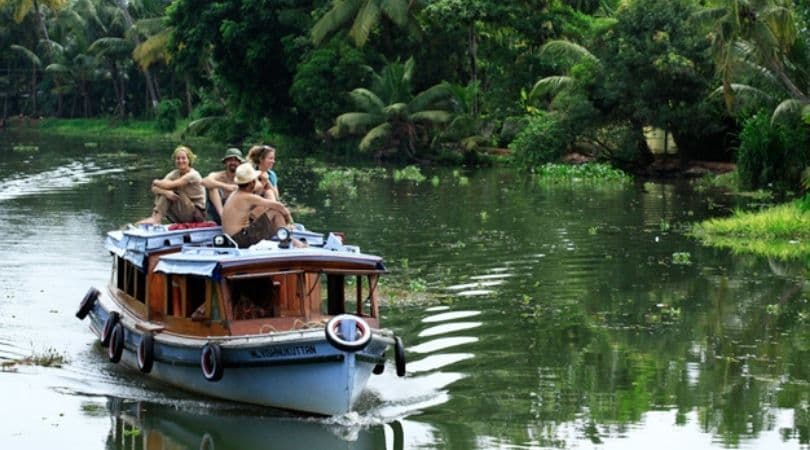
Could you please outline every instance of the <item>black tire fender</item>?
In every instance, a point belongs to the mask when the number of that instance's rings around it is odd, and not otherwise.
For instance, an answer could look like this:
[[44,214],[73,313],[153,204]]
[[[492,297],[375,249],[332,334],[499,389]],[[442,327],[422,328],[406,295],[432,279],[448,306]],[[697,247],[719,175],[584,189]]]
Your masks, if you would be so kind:
[[78,319],[83,320],[91,310],[95,304],[100,294],[100,292],[95,287],[91,287],[87,292],[82,300],[81,300],[79,308],[75,315]]
[[152,333],[147,333],[142,336],[137,349],[136,356],[137,364],[140,371],[144,373],[150,373],[154,363],[154,337]]
[[[372,335],[370,327],[366,321],[358,316],[347,314],[340,314],[330,319],[325,326],[325,333],[327,341],[337,349],[349,352],[355,352],[361,350],[367,346],[371,340]],[[352,341],[345,339],[339,334],[340,323],[345,320],[350,320],[354,322],[359,335]]]
[[394,337],[395,342],[394,349],[396,369],[396,372],[399,377],[405,376],[406,372],[406,364],[404,348],[401,338],[397,337]]
[[221,380],[224,373],[224,367],[222,361],[222,354],[220,346],[218,344],[209,342],[204,345],[201,351],[200,364],[202,373],[206,380],[213,382]]
[[124,349],[125,333],[124,326],[119,322],[114,326],[110,336],[108,348],[108,356],[110,361],[117,364],[120,360]]
[[109,345],[111,335],[113,330],[115,326],[120,320],[120,314],[115,311],[111,311],[108,316],[107,320],[105,322],[104,326],[101,331],[100,338],[100,342],[103,348]]

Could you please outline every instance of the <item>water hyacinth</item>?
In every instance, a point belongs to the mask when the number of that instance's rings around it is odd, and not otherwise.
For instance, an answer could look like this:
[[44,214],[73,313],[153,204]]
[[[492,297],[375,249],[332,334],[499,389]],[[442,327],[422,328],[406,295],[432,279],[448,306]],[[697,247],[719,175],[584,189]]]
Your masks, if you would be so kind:
[[539,184],[583,183],[588,184],[603,184],[607,185],[612,184],[622,185],[632,182],[632,177],[624,172],[602,163],[591,163],[575,165],[565,164],[547,163],[535,168],[534,172]]

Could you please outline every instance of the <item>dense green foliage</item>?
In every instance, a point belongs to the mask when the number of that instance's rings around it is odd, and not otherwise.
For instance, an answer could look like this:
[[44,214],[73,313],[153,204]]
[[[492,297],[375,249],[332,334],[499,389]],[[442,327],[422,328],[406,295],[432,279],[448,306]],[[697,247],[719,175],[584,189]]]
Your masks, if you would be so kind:
[[[725,160],[741,157],[743,181],[753,186],[772,184],[795,190],[807,163],[807,155],[794,150],[783,164],[776,164],[762,146],[771,140],[783,148],[805,146],[810,109],[808,97],[810,49],[807,30],[809,7],[780,0],[569,1],[551,0],[504,2],[491,0],[353,1],[324,0],[120,1],[87,0],[24,2],[0,0],[0,111],[3,119],[17,115],[59,117],[107,117],[157,119],[160,130],[168,131],[178,123],[188,123],[187,133],[202,133],[233,144],[294,135],[317,143],[321,151],[393,158],[475,163],[494,148],[511,148],[517,163],[528,170],[575,150],[626,168],[642,168],[655,159],[641,131],[648,127],[666,130],[676,138],[679,158]],[[406,96],[387,96],[378,79],[404,61],[413,61],[409,75],[395,82]],[[770,122],[747,120],[760,110],[768,111]],[[419,97],[430,92],[430,103]]]

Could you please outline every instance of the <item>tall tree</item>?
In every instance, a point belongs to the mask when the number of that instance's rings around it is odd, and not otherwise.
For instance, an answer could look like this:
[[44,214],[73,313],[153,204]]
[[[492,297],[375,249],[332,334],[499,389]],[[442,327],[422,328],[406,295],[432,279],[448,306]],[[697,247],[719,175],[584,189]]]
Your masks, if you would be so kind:
[[343,137],[347,135],[363,135],[358,147],[362,151],[376,150],[378,156],[397,152],[410,159],[415,159],[420,145],[426,146],[429,141],[428,129],[434,125],[447,122],[453,117],[450,112],[437,106],[440,101],[449,99],[452,93],[446,84],[436,85],[415,95],[410,91],[415,61],[411,58],[404,63],[396,62],[389,64],[378,73],[374,74],[371,88],[356,88],[349,94],[359,111],[345,113],[335,118],[335,124],[329,131],[334,137]]
[[404,28],[413,18],[410,11],[414,3],[414,0],[334,0],[331,9],[315,23],[311,31],[312,40],[317,45],[330,35],[343,28],[351,22],[349,34],[359,48],[365,45],[372,30],[380,24],[381,19],[385,17],[400,28]]

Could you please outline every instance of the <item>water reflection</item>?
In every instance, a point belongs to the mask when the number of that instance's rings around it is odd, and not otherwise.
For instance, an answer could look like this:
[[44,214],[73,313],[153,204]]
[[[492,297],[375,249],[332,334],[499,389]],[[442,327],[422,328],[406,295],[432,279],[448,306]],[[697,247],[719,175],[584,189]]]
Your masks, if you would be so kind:
[[[725,198],[706,199],[680,184],[654,183],[619,189],[542,187],[512,171],[486,170],[468,173],[469,185],[456,184],[450,171],[434,170],[441,186],[372,179],[358,186],[362,199],[318,191],[311,161],[282,158],[285,196],[304,207],[296,217],[313,229],[341,230],[365,251],[384,255],[392,277],[402,285],[422,286],[429,295],[390,299],[382,305],[383,322],[405,340],[409,376],[396,378],[391,354],[382,375],[373,377],[354,415],[314,421],[224,405],[144,380],[137,374],[110,366],[83,324],[73,318],[74,307],[89,285],[103,286],[108,278],[109,258],[101,244],[105,232],[147,214],[152,202],[147,183],[171,166],[165,157],[172,146],[113,145],[93,152],[69,142],[40,142],[38,154],[21,154],[10,150],[0,137],[0,363],[49,348],[65,353],[69,362],[61,368],[22,367],[18,372],[0,372],[0,395],[15,408],[0,409],[0,420],[14,427],[0,427],[0,447],[52,448],[68,437],[91,449],[111,432],[113,443],[147,446],[151,441],[131,430],[143,428],[180,448],[198,448],[207,433],[218,448],[241,444],[268,448],[288,437],[268,436],[264,429],[303,429],[338,447],[370,443],[377,448],[647,448],[651,446],[702,448],[793,448],[810,446],[810,289],[807,267],[704,248],[683,234],[684,225],[732,207]],[[113,415],[101,400],[101,415],[70,413],[75,402],[97,403],[97,397],[127,398]],[[217,167],[221,149],[201,150],[201,173]],[[243,421],[251,441],[232,436]],[[675,252],[689,255],[688,264],[675,264]],[[107,425],[110,416],[130,424]],[[216,421],[234,424],[223,429]]]
[[[320,450],[343,449],[373,449],[402,448],[402,434],[394,432],[391,426],[383,425],[358,426],[347,428],[320,421],[308,420],[292,417],[274,417],[246,414],[238,410],[224,411],[174,406],[145,402],[130,402],[113,397],[107,404],[112,421],[105,448],[111,450],[242,449],[307,449]],[[399,440],[388,447],[386,441],[386,433]]]

